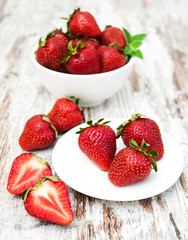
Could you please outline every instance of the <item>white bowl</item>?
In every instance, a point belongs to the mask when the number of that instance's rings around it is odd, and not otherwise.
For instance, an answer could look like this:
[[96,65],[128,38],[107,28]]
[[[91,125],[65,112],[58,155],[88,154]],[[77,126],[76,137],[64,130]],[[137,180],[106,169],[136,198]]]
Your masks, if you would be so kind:
[[118,69],[109,72],[94,74],[80,75],[64,73],[57,72],[44,67],[37,62],[34,52],[37,48],[36,46],[32,52],[32,61],[36,68],[40,80],[47,89],[58,98],[70,96],[74,96],[80,99],[79,106],[84,107],[89,107],[94,106],[100,104],[107,99],[114,95],[117,91],[121,89],[124,84],[128,79],[130,73],[133,66],[133,58],[124,66]]

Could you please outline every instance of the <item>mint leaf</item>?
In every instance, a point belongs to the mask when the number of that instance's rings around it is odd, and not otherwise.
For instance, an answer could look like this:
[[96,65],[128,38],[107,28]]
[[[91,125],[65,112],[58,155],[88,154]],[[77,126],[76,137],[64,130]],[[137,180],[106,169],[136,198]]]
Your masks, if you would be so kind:
[[131,55],[132,54],[132,50],[130,49],[129,45],[127,45],[124,50],[124,54],[127,55]]
[[131,46],[134,48],[137,48],[142,45],[142,42],[139,40],[135,40],[131,42]]
[[137,57],[141,59],[143,59],[143,57],[142,52],[138,49],[134,51],[131,55],[133,57]]
[[131,41],[131,35],[128,31],[128,29],[127,31],[124,27],[123,29],[123,33],[124,32],[127,43],[130,43]]
[[139,34],[132,36],[131,41],[131,42],[136,40],[141,41],[148,35],[146,34]]

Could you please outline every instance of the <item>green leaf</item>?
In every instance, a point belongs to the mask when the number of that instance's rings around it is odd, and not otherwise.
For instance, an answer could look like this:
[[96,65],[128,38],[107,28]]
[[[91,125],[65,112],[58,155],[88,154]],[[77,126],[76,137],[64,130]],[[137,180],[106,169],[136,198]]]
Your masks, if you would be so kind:
[[131,41],[131,35],[128,31],[127,29],[123,28],[123,30],[127,43],[130,43]]
[[105,125],[111,122],[112,121],[107,121],[102,123],[104,124],[102,125]]
[[53,176],[48,176],[46,177],[45,178],[45,179],[49,179],[55,182],[58,182],[60,180]]
[[91,120],[86,123],[90,126],[93,124],[93,121]]
[[132,35],[131,42],[136,41],[141,41],[148,35],[146,34],[138,34],[133,36]]
[[100,119],[96,122],[99,123],[103,121],[105,119],[103,118]]
[[133,57],[137,57],[141,59],[143,59],[143,57],[142,52],[138,49],[137,49],[130,55]]
[[67,44],[67,49],[72,52],[74,51],[74,49],[72,45],[72,41],[69,41],[68,46]]
[[134,40],[136,41],[131,42],[131,46],[134,48],[137,48],[142,45],[142,41],[138,40]]
[[130,47],[129,46],[129,45],[125,47],[124,52],[125,55],[131,55],[132,53],[132,51]]
[[148,154],[153,157],[158,157],[159,156],[157,151],[153,150],[151,150]]
[[138,145],[135,140],[131,139],[129,142],[129,144],[131,147],[138,148]]

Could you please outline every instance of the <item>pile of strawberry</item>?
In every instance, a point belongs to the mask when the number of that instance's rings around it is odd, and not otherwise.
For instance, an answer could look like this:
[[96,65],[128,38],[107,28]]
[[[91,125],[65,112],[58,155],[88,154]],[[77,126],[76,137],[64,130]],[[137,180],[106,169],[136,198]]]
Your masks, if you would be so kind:
[[[80,128],[78,142],[81,151],[95,164],[103,171],[108,171],[108,178],[114,185],[121,186],[132,184],[145,179],[150,175],[152,167],[157,171],[157,165],[155,161],[161,159],[164,153],[164,149],[160,130],[156,122],[139,114],[134,114],[131,119],[121,124],[117,129],[117,133],[108,125],[109,121],[103,122],[103,118],[95,123],[91,120],[86,123],[90,126],[84,128]],[[69,197],[68,189],[64,182],[53,176],[49,164],[40,157],[30,152],[21,154],[14,159],[10,172],[7,185],[7,190],[12,194],[22,194],[26,211],[32,216],[40,219],[65,225],[69,224],[73,221],[74,217]],[[41,114],[35,115],[28,120],[19,139],[19,143],[23,150],[29,151],[34,150],[48,148],[56,141],[59,133],[65,132],[80,124],[84,118],[83,111],[78,106],[78,99],[72,97],[58,99],[52,108],[50,112],[46,115]],[[126,147],[121,150],[116,154],[116,138],[121,136]]]
[[[135,183],[146,179],[150,175],[152,167],[157,172],[157,166],[156,161],[162,158],[164,153],[164,148],[160,130],[157,124],[154,120],[150,119],[139,114],[134,114],[131,119],[121,124],[117,129],[116,135],[114,131],[110,126],[106,125],[109,121],[102,123],[103,119],[101,119],[97,122],[93,124],[92,120],[87,122],[89,126],[85,128],[81,128],[77,133],[80,134],[78,140],[78,144],[82,152],[97,166],[104,171],[108,171],[108,178],[115,186],[123,186]],[[126,147],[122,149],[116,154],[116,138],[118,138],[121,136]]]
[[68,20],[66,33],[59,29],[57,29],[49,33],[43,41],[40,37],[38,49],[36,51],[36,59],[38,63],[47,68],[60,72],[75,74],[93,74],[111,71],[119,68],[125,65],[133,57],[143,58],[142,52],[137,48],[141,46],[143,40],[146,36],[146,34],[139,34],[132,36],[124,27],[122,31],[120,28],[108,25],[105,30],[101,31],[95,19],[91,14],[92,13],[82,11],[78,8],[71,14],[69,18],[62,18]]
[[[30,215],[40,219],[65,225],[70,224],[73,220],[74,216],[69,198],[69,194],[68,189],[64,182],[53,176],[49,164],[40,157],[32,153],[22,153],[14,159],[9,175],[7,186],[7,190],[12,194],[22,194],[22,198],[24,201],[24,205],[26,210]],[[78,99],[72,97],[64,98],[58,99],[51,110],[47,115],[41,114],[35,115],[28,120],[19,139],[19,143],[22,149],[29,151],[47,148],[51,146],[56,141],[58,134],[66,131],[80,124],[84,120],[83,111],[78,106]]]

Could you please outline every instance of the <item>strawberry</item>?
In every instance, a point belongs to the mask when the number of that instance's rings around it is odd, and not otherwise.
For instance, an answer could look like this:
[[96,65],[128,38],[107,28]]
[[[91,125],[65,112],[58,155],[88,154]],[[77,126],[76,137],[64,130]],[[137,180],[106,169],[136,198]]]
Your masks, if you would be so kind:
[[22,197],[24,201],[24,205],[26,210],[30,215],[39,219],[56,223],[66,225],[70,224],[73,220],[74,217],[69,198],[69,193],[67,187],[64,182],[54,177],[51,176],[43,178],[36,184],[34,188],[29,188],[23,192]]
[[126,64],[126,60],[125,55],[122,54],[118,52],[115,48],[103,45],[102,45],[97,48],[97,52],[99,57],[101,69],[100,68],[100,72],[106,72],[114,70],[119,68],[125,65]]
[[64,67],[62,63],[60,63],[60,60],[66,56],[67,50],[68,38],[62,34],[56,34],[53,32],[47,35],[45,40],[43,42],[40,37],[39,44],[39,46],[36,52],[36,59],[38,63],[45,67],[56,71],[63,72],[64,72]]
[[164,153],[164,148],[160,130],[159,127],[155,121],[151,119],[142,116],[142,115],[138,114],[134,114],[131,119],[130,119],[122,124],[117,128],[117,138],[121,136],[122,134],[122,137],[123,141],[126,146],[129,146],[129,140],[134,139],[137,143],[140,146],[143,139],[149,144],[150,144],[148,151],[155,150],[158,152],[158,156],[153,159],[158,160],[162,158]]
[[68,97],[70,98],[64,98],[58,99],[51,110],[48,114],[48,116],[50,120],[58,131],[58,133],[67,131],[72,128],[82,123],[84,117],[82,109],[81,110],[78,106],[78,99],[77,99],[73,97]]
[[72,45],[72,41],[70,41],[68,45],[68,49],[69,51],[65,57],[62,61],[64,64],[65,62],[65,67],[68,72],[74,74],[92,74],[99,73],[100,69],[99,57],[98,56],[96,48],[91,44],[87,44],[87,42],[81,43],[78,42],[75,48]]
[[101,169],[101,170],[106,171],[108,170],[113,159],[115,155],[116,149],[116,139],[114,130],[109,126],[106,125],[109,121],[101,123],[104,119],[100,119],[99,121],[94,124],[93,124],[91,120],[86,123],[90,126],[85,128],[81,128],[77,133],[80,134],[78,140],[79,147],[84,154],[97,166]]
[[104,44],[112,46],[116,48],[117,49],[121,49],[125,48],[126,44],[126,40],[124,34],[124,33],[120,28],[109,26],[111,27],[107,27],[101,34],[100,39],[102,44]]
[[75,47],[76,47],[76,46],[78,43],[83,44],[85,42],[88,44],[90,44],[94,46],[96,48],[98,48],[100,45],[99,41],[97,39],[93,38],[75,38],[77,39],[73,39],[72,42],[72,46]]
[[109,180],[115,185],[118,186],[123,186],[135,183],[141,181],[145,179],[150,175],[151,171],[151,164],[155,170],[156,171],[157,171],[157,167],[156,163],[152,158],[152,156],[156,156],[158,154],[154,151],[152,151],[147,154],[146,151],[148,150],[149,146],[149,145],[144,142],[140,148],[137,143],[133,140],[131,140],[129,144],[130,144],[130,147],[124,148],[120,150],[114,158],[108,172],[108,176]]
[[26,123],[22,133],[19,139],[19,143],[23,150],[33,150],[42,149],[46,148],[50,146],[54,143],[58,136],[57,131],[54,126],[46,115],[38,114],[40,115],[35,115],[29,119]]
[[68,28],[68,32],[69,32],[74,36],[82,35],[86,37],[99,37],[101,33],[101,31],[95,19],[92,15],[92,14],[88,12],[80,11],[80,8],[78,8],[71,14],[69,19],[65,18],[62,18],[68,20],[67,24]]
[[43,177],[52,175],[52,173],[49,166],[47,162],[42,159],[35,154],[27,153],[22,153],[14,159],[10,172],[8,179],[7,188],[8,191],[12,194],[20,194],[25,190],[30,187],[34,187],[35,183],[37,182]]

